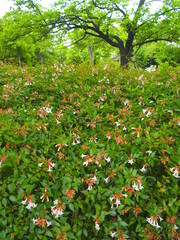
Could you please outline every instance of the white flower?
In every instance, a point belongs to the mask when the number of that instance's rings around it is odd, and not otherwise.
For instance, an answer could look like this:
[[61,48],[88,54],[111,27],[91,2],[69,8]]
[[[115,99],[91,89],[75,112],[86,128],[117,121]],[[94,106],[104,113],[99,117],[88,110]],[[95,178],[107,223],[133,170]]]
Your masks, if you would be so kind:
[[108,177],[103,180],[107,183],[109,179],[109,177]]
[[140,182],[140,184],[136,184],[135,181],[132,187],[134,188],[134,190],[138,191],[143,189],[143,187]]
[[43,165],[43,162],[42,162],[37,165],[40,167]]
[[142,110],[144,114],[145,114],[147,110],[145,109]]
[[116,199],[116,203],[114,204],[116,204],[116,208],[118,208],[118,207],[121,203],[122,202],[118,199]]
[[169,169],[171,170],[169,171],[173,172],[173,176],[177,178],[180,178],[179,173],[179,167],[174,167]]
[[45,113],[52,113],[52,108],[54,107],[48,108],[50,107],[43,107],[43,110],[47,112]]
[[127,194],[122,194],[122,197],[123,195],[126,199],[127,198]]
[[126,126],[124,126],[123,129],[125,132],[127,130]]
[[153,151],[149,150],[145,152],[149,154],[149,156],[153,153],[151,152]]
[[111,232],[111,236],[113,239],[116,234],[116,232]]
[[176,226],[178,225],[174,225],[174,230],[178,230],[180,228]]
[[24,201],[21,201],[22,204],[25,205],[27,201],[27,197]]
[[97,179],[97,177],[95,176],[92,178],[95,182]]
[[129,104],[129,100],[127,98],[124,102],[124,104],[125,106]]
[[99,224],[96,223],[95,226],[95,228],[98,232],[100,229],[100,228]]
[[92,190],[92,185],[88,185],[88,190],[87,188],[88,191]]
[[57,218],[63,215],[63,209],[59,208],[56,208],[56,206],[52,207],[51,208],[51,212],[53,216],[54,214],[56,219]]
[[32,220],[35,225],[37,223],[37,219],[35,219],[33,218]]
[[29,210],[31,210],[31,208],[33,208],[37,207],[37,204],[34,204],[34,203],[30,201],[28,205],[25,207]]
[[115,197],[111,197],[110,199],[111,203],[112,201],[114,198]]
[[156,220],[153,216],[149,218],[147,218],[147,222],[151,224],[153,226],[158,229],[159,228],[161,228],[158,223],[157,218]]
[[145,166],[144,166],[139,170],[142,172],[146,172],[147,170]]
[[55,167],[55,163],[51,163],[51,167]]
[[132,165],[133,163],[133,159],[129,159],[128,162],[129,163]]
[[146,115],[148,118],[151,114],[151,112],[149,110]]
[[51,222],[48,222],[46,219],[47,226],[48,228],[51,224]]
[[49,167],[47,171],[48,172],[52,172],[52,170],[50,166]]
[[175,168],[174,173],[173,175],[177,178],[179,178],[178,174],[179,174],[178,170],[176,169]]
[[110,162],[111,158],[110,157],[106,157],[108,158],[105,158],[106,162]]
[[83,154],[82,155],[81,153],[81,158],[83,158],[87,156]]
[[121,125],[120,124],[119,122],[115,122],[115,123],[117,127]]
[[56,201],[53,201],[54,205],[58,205],[58,199],[54,200]]

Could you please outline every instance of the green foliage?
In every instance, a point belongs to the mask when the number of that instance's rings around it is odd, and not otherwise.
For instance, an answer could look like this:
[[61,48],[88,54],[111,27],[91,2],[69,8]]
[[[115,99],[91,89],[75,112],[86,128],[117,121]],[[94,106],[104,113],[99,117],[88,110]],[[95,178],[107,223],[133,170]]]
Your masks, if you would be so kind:
[[45,28],[42,33],[39,25],[43,20],[39,18],[38,14],[27,11],[22,11],[18,9],[8,13],[1,19],[0,24],[1,33],[0,38],[0,44],[2,50],[0,54],[0,58],[7,62],[15,62],[21,65],[21,64],[34,65],[39,62],[40,63],[41,58],[44,57],[46,62],[46,57],[52,59],[51,55],[48,53],[53,51],[52,50],[53,45],[51,40],[53,36],[49,35],[44,36]]
[[151,44],[144,46],[140,49],[134,57],[133,61],[135,62],[136,66],[140,66],[144,68],[148,67],[151,65],[158,65],[166,62],[173,66],[178,66],[176,65],[180,64],[180,49],[179,45],[175,44],[155,43],[151,43]]
[[149,73],[145,71],[131,70],[122,70],[108,65],[92,68],[88,65],[66,66],[57,63],[54,67],[48,66],[41,68],[20,68],[8,65],[0,65],[0,199],[0,239],[109,239],[113,237],[123,239],[175,239],[179,237],[176,229],[179,225],[178,212],[179,204],[178,200],[179,156],[180,152],[179,129],[180,120],[179,116],[179,68],[163,68],[158,72]]

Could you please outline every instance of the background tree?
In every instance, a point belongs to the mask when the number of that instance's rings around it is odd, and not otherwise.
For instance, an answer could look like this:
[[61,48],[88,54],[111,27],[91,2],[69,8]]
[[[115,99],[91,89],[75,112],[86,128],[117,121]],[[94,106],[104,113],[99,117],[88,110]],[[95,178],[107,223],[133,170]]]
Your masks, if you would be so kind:
[[177,42],[179,41],[180,25],[180,14],[178,10],[178,1],[172,0],[173,1],[163,0],[161,8],[152,13],[150,7],[156,1],[145,1],[147,0],[134,1],[134,5],[130,9],[129,4],[133,1],[125,1],[115,0],[111,1],[105,0],[83,0],[81,1],[63,0],[55,4],[53,10],[49,16],[50,17],[47,21],[50,28],[58,30],[66,33],[70,31],[79,29],[83,30],[84,34],[93,36],[103,40],[112,46],[119,49],[121,61],[121,66],[127,66],[129,61],[133,54],[134,48],[137,52],[141,46],[148,43],[160,41]]
[[39,61],[43,64],[43,60],[44,56],[50,57],[50,52],[52,52],[53,44],[53,40],[54,36],[51,34],[46,34],[46,32],[49,32],[49,26],[45,27],[41,29],[43,19],[41,14],[37,14],[37,10],[35,11],[28,8],[22,9],[19,5],[18,8],[13,10],[5,15],[0,21],[0,32],[1,30],[0,39],[0,45],[1,47],[0,58],[9,61],[13,59],[17,59],[20,67],[22,65],[22,61],[29,64],[34,64]]

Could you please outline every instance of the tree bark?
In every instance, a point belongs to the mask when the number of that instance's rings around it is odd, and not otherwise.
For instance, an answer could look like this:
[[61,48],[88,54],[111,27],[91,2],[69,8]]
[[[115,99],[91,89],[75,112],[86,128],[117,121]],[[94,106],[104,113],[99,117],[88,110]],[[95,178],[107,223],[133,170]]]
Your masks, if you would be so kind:
[[88,48],[90,59],[90,64],[93,65],[94,65],[94,47],[90,46]]
[[19,48],[17,51],[18,57],[18,63],[20,67],[22,67],[21,60],[21,56]]
[[120,66],[123,67],[127,68],[129,64],[130,58],[132,57],[133,49],[133,42],[135,34],[131,31],[129,30],[128,34],[128,38],[125,45],[121,43],[119,46],[120,56]]
[[43,65],[43,53],[40,52],[40,57],[42,67]]

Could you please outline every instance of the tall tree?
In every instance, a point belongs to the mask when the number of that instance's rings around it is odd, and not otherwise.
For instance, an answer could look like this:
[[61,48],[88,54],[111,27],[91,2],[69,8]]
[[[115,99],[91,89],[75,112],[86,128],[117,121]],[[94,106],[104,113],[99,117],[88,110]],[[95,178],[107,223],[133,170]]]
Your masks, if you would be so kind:
[[[50,28],[64,32],[80,29],[83,30],[85,35],[90,35],[102,39],[112,46],[119,49],[121,64],[121,66],[127,66],[129,61],[132,56],[134,49],[138,50],[142,46],[147,43],[160,41],[177,42],[179,41],[180,26],[180,14],[177,0],[163,0],[157,1],[163,3],[161,7],[153,11],[151,7],[156,1],[138,0],[133,1],[125,0],[62,0],[55,4],[53,9],[49,11],[49,18],[46,22]],[[126,34],[126,39],[123,39],[124,34]]]

